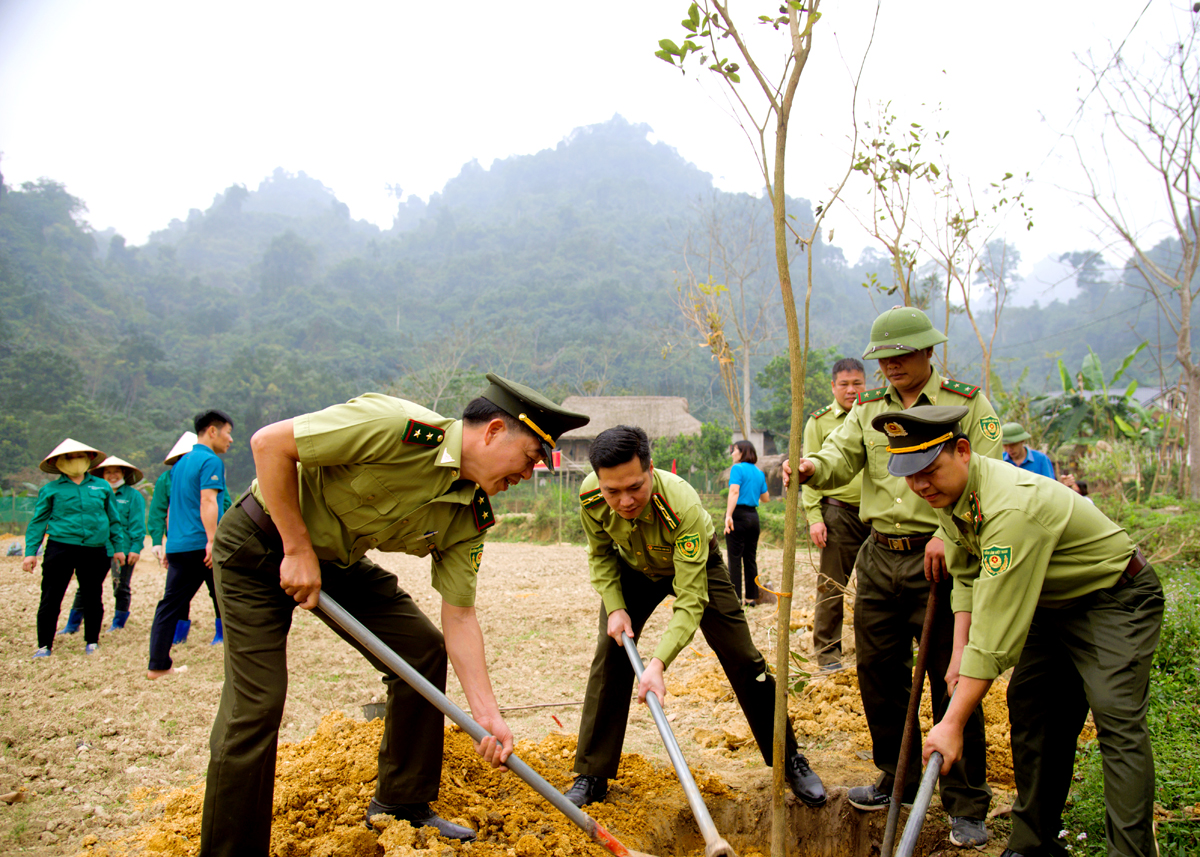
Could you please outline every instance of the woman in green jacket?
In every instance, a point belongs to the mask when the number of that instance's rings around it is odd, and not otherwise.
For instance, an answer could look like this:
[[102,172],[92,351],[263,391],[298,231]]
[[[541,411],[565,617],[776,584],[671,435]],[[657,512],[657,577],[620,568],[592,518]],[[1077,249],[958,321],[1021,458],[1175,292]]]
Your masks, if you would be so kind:
[[33,574],[37,566],[37,552],[44,537],[48,537],[44,554],[40,602],[37,617],[38,649],[33,657],[46,657],[51,654],[61,603],[72,576],[76,575],[84,595],[85,654],[97,652],[103,613],[102,584],[108,570],[109,555],[124,565],[127,546],[113,491],[104,480],[88,473],[88,469],[104,457],[100,451],[69,438],[58,445],[39,465],[42,471],[60,476],[40,488],[34,514],[26,532],[24,570]]

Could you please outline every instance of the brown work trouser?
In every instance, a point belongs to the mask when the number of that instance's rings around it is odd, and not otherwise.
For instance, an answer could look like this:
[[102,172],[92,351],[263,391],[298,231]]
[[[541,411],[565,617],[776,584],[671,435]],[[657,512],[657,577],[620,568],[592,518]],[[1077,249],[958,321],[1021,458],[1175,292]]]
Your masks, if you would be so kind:
[[[890,551],[869,538],[861,547],[856,564],[858,578],[854,613],[857,671],[863,705],[872,739],[874,763],[881,773],[876,786],[886,793],[892,794],[912,682],[914,641],[920,638],[931,584],[924,577],[924,549]],[[986,740],[981,706],[976,708],[964,727],[963,756],[939,782],[943,807],[949,815],[981,819],[986,817],[992,791],[986,780]],[[950,603],[950,583],[944,581],[926,662],[935,721],[942,719],[949,702],[945,677],[953,651],[953,615]],[[922,770],[920,738],[912,743],[904,793],[915,792]]]
[[[279,585],[280,548],[237,505],[222,517],[214,544],[214,576],[224,622],[225,683],[212,733],[201,832],[201,854],[225,857],[265,857],[269,847],[278,734],[287,688],[286,641],[296,603]],[[384,674],[387,696],[384,735],[379,749],[376,800],[386,804],[421,803],[437,799],[443,751],[443,715],[354,640],[317,611],[317,615]],[[322,589],[439,689],[445,689],[447,659],[442,634],[397,585],[396,577],[365,558],[346,568],[321,561]]]
[[813,633],[813,648],[818,666],[840,662],[842,653],[844,594],[854,568],[856,557],[863,543],[870,536],[871,528],[860,520],[857,511],[822,503],[822,517],[826,526],[826,546],[821,550]]

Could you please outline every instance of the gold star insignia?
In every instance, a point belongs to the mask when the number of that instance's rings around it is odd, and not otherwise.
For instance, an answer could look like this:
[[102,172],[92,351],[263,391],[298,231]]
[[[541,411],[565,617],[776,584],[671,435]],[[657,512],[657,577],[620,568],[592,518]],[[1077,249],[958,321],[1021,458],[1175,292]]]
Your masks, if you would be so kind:
[[482,518],[485,520],[489,518],[490,517],[490,513],[486,511],[485,510],[482,514]]
[[477,499],[478,504],[482,505],[485,501],[483,497],[481,497]]

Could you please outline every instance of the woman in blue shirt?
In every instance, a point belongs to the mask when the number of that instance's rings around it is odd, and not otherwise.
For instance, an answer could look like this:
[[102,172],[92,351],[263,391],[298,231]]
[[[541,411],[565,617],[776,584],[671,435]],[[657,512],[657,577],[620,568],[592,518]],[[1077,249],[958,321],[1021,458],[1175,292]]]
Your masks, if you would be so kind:
[[724,525],[730,577],[739,599],[743,596],[743,566],[745,571],[745,605],[760,604],[760,593],[755,579],[757,575],[757,550],[760,528],[757,506],[768,499],[768,489],[765,474],[756,466],[757,454],[754,445],[745,439],[734,442],[731,452],[732,462],[727,507]]

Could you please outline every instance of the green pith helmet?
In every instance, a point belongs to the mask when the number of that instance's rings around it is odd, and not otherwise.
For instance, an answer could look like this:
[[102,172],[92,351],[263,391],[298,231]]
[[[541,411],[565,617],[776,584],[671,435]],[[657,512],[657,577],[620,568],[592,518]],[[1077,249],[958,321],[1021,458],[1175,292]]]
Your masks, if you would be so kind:
[[873,322],[870,341],[862,359],[876,359],[896,357],[923,350],[946,341],[947,337],[935,328],[927,316],[918,308],[901,306],[885,311]]
[[1032,439],[1031,436],[1020,423],[1013,422],[1003,424],[1002,431],[1002,444],[1011,444]]

